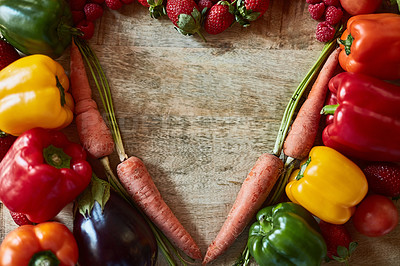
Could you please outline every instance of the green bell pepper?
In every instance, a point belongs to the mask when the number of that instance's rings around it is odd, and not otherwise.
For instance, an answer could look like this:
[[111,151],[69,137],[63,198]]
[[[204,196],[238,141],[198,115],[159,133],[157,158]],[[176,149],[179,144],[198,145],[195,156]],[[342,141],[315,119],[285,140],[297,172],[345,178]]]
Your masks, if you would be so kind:
[[25,55],[38,54],[44,54],[53,58],[57,58],[62,55],[65,50],[71,43],[73,32],[78,32],[73,27],[73,23],[72,14],[68,3],[64,0],[0,0],[0,32],[4,39]]
[[309,266],[316,265],[320,265],[327,252],[327,248],[324,240],[319,231],[319,227],[316,221],[310,213],[300,205],[290,202],[287,202],[263,208],[256,215],[257,220],[250,228],[248,241],[247,245],[250,253],[259,265],[280,265],[278,266],[289,265],[294,266],[305,265]]

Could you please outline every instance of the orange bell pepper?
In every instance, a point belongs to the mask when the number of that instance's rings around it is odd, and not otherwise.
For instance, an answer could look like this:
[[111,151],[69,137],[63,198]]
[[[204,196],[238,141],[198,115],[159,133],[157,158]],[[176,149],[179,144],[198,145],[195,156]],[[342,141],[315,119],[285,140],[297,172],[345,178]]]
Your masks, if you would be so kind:
[[[36,225],[23,225],[12,231],[5,237],[0,247],[0,265],[5,266],[38,265],[46,265],[75,266],[78,260],[78,247],[73,235],[65,225],[57,222],[46,222]],[[34,264],[40,262],[44,264]]]
[[381,79],[395,80],[400,78],[400,15],[392,13],[380,13],[378,14],[367,14],[354,16],[349,19],[347,23],[347,28],[341,36],[340,41],[342,50],[339,56],[339,62],[344,71],[364,74]]
[[349,159],[335,150],[325,146],[316,146],[310,151],[309,158],[301,167],[299,170],[294,171],[286,188],[286,193],[289,199],[293,202],[301,205],[310,212],[322,220],[334,224],[343,224],[349,220],[355,210],[355,206],[364,198],[368,190],[368,185],[367,180],[361,169]]

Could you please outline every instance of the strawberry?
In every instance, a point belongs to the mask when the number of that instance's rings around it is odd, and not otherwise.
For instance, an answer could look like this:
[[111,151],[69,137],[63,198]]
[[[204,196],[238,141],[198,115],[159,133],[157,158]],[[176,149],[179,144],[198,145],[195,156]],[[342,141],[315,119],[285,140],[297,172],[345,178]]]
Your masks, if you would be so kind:
[[199,0],[198,2],[198,6],[200,11],[203,11],[204,8],[207,8],[206,12],[209,11],[214,4],[212,1],[213,0]]
[[270,1],[268,0],[238,0],[236,4],[236,9],[235,16],[238,23],[245,27],[249,25],[251,21],[254,21],[263,16],[264,14],[267,10],[269,6]]
[[166,10],[164,5],[163,4],[164,1],[162,0],[138,0],[139,3],[145,7],[148,7],[149,9],[150,15],[152,18],[156,18],[156,19],[162,16],[166,15]]
[[207,33],[212,34],[217,34],[221,33],[231,26],[235,19],[234,15],[232,13],[232,8],[233,6],[229,3],[225,1],[221,2],[219,2],[213,6],[211,8],[207,14],[204,23],[204,28]]
[[7,134],[3,132],[0,132],[0,163],[16,139],[17,137]]
[[15,212],[10,211],[10,214],[15,223],[20,226],[23,225],[31,225],[34,223],[30,221],[25,214],[21,213]]
[[20,56],[13,46],[6,42],[0,39],[0,70],[4,68],[13,62],[20,58]]
[[199,8],[194,0],[167,0],[166,9],[167,14],[169,18],[176,27],[179,32],[185,35],[192,35],[196,33],[200,35],[204,40],[204,38],[200,32],[202,21],[202,15],[199,11]]
[[390,162],[373,162],[369,163],[362,168],[368,182],[369,189],[376,193],[384,196],[396,198],[400,197],[400,165]]
[[327,247],[327,258],[332,259],[342,262],[347,262],[357,246],[357,242],[353,242],[351,236],[345,226],[343,225],[332,224],[321,220],[319,223],[320,230],[323,237],[326,243]]

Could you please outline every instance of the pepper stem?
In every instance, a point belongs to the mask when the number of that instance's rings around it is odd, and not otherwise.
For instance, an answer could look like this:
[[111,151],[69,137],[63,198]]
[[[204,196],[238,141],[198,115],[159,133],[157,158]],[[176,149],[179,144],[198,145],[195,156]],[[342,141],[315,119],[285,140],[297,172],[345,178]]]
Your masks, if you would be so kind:
[[56,266],[60,265],[60,262],[56,255],[50,250],[44,250],[46,251],[41,251],[34,254],[31,259],[28,265],[29,266],[44,266],[42,265],[51,266]]
[[339,105],[340,104],[335,104],[337,105],[327,105],[323,107],[320,113],[321,114],[328,115],[332,115],[334,114],[336,110]]
[[338,43],[342,45],[344,45],[344,50],[345,48],[346,55],[350,55],[351,51],[351,46],[354,40],[354,37],[350,34],[349,33],[346,39],[347,40],[338,39]]
[[309,157],[305,163],[300,166],[300,170],[296,177],[296,180],[299,180],[304,177],[304,173],[307,167],[310,163],[311,161],[311,157]]
[[55,75],[56,79],[56,85],[60,92],[60,98],[61,106],[64,106],[66,104],[65,95],[65,90],[60,82],[57,75],[56,77]]
[[49,146],[43,149],[43,155],[46,162],[48,164],[58,169],[65,168],[70,168],[70,165],[71,157],[64,152],[62,148],[58,148],[52,145]]

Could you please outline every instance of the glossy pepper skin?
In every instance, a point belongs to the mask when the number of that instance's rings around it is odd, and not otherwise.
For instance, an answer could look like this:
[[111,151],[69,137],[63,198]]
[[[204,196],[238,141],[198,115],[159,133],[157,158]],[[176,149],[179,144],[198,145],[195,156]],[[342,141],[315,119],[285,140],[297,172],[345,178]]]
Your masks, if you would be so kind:
[[[331,79],[328,86],[330,91],[335,94],[339,105],[333,108],[332,112],[326,111],[326,113],[330,113],[334,112],[333,122],[326,127],[323,131],[322,137],[324,145],[333,148],[348,157],[374,161],[400,161],[400,87],[384,81],[364,75],[344,72],[339,74]],[[328,106],[323,109],[327,110]]]
[[63,68],[60,64],[49,57],[44,55],[31,55],[17,60],[0,71],[0,130],[12,135],[19,135],[29,129],[36,127],[59,129],[64,128],[72,122],[74,104],[72,96],[68,93],[69,85],[69,80]]
[[51,219],[57,215],[67,204],[71,202],[87,187],[90,182],[92,171],[91,167],[86,160],[86,153],[82,147],[76,143],[70,142],[62,132],[54,130],[48,130],[41,128],[35,128],[27,131],[18,137],[0,164],[0,199],[9,210],[25,214],[29,220],[35,223],[43,222]]
[[347,21],[347,28],[341,36],[342,50],[339,56],[339,62],[341,66],[345,71],[363,74],[376,77],[380,79],[394,80],[400,78],[400,15],[392,13],[381,13],[377,14],[369,14],[353,16]]
[[308,161],[301,165],[300,170],[294,171],[286,188],[286,193],[289,199],[293,202],[301,205],[310,212],[322,220],[334,224],[343,224],[347,222],[355,211],[355,207],[365,196],[368,190],[368,186],[366,178],[361,169],[349,159],[335,150],[325,146],[315,146],[310,152]]
[[250,253],[259,265],[280,265],[297,266],[302,265],[307,266],[320,265],[327,252],[327,248],[324,239],[320,234],[318,225],[316,221],[308,211],[301,206],[297,204],[289,202],[284,202],[273,206],[269,206],[262,209],[256,215],[257,221],[250,227],[248,245]]
[[17,49],[26,55],[37,54],[42,54],[47,55],[53,58],[57,58],[61,56],[67,47],[71,44],[72,36],[72,27],[73,25],[72,14],[68,4],[65,0],[0,0],[0,32],[7,41]]
[[0,265],[5,266],[28,265],[47,265],[51,266],[55,265],[66,266],[75,266],[78,259],[78,246],[72,234],[66,226],[57,222],[47,222],[36,225],[23,225],[10,232],[4,239],[0,247]]

